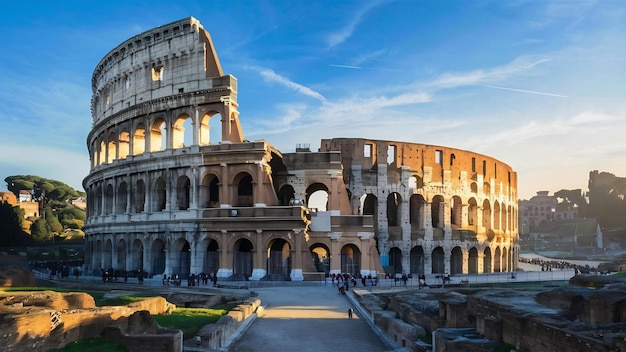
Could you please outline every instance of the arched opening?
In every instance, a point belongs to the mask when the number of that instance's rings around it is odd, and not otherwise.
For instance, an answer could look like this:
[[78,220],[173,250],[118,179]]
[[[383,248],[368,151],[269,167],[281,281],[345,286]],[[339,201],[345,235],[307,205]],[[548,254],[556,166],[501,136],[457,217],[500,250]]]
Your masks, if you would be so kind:
[[496,247],[494,255],[494,272],[500,272],[502,271],[501,262],[502,256],[501,251],[499,247]]
[[117,144],[115,139],[115,135],[111,132],[108,136],[107,149],[107,163],[112,163],[116,158]]
[[127,195],[128,197],[127,182],[123,182],[119,185],[117,195],[116,213],[121,214],[126,213],[127,211]]
[[413,247],[410,253],[410,260],[411,274],[425,274],[424,269],[424,251],[422,246]]
[[181,114],[175,121],[173,125],[172,131],[172,135],[173,149],[177,149],[191,146],[193,144],[192,127],[192,120],[189,115],[185,114]]
[[477,202],[475,198],[470,198],[468,201],[468,225],[474,229],[476,229],[477,224],[478,226],[477,219],[478,209]]
[[492,264],[492,258],[491,251],[490,247],[486,247],[484,251],[483,264],[483,273],[489,273],[493,272],[491,262]]
[[410,219],[411,227],[412,231],[416,231],[424,228],[423,210],[426,203],[422,195],[417,194],[413,194],[410,198]]
[[[165,272],[166,258],[166,252],[164,243],[160,239],[156,239],[152,244],[151,248],[152,268],[151,272],[154,274],[162,274]],[[177,268],[172,268],[172,272],[169,274],[177,273]],[[137,269],[142,269],[141,267]]]
[[150,129],[150,152],[155,152],[165,150],[167,145],[166,140],[167,133],[166,132],[166,124],[164,118],[157,118],[153,123]]
[[217,241],[213,239],[208,239],[208,243],[206,247],[206,252],[204,258],[203,265],[203,269],[205,274],[209,274],[216,275],[219,269],[219,245]]
[[235,183],[237,186],[237,195],[236,206],[244,207],[248,207],[253,206],[254,202],[253,195],[253,179],[249,174],[245,173],[240,173],[235,179]]
[[295,192],[292,186],[290,185],[286,185],[282,187],[281,187],[279,192],[278,193],[278,197],[279,205],[290,205],[294,203],[295,197]]
[[450,274],[454,275],[455,274],[462,274],[463,272],[463,256],[461,248],[457,246],[456,246],[452,249],[451,253],[450,262]]
[[503,250],[503,256],[502,267],[502,271],[505,272],[509,271],[509,266],[510,260],[508,248],[504,247]]
[[343,247],[341,251],[341,273],[356,275],[360,274],[361,268],[360,266],[361,258],[360,250],[355,245],[349,244]]
[[116,261],[115,269],[120,270],[126,270],[126,243],[122,238],[117,244],[116,249],[117,263]]
[[431,273],[436,274],[443,274],[445,270],[445,266],[444,259],[445,258],[444,251],[442,247],[437,247],[433,249],[432,254],[432,264]]
[[500,205],[498,201],[495,201],[494,204],[494,211],[493,218],[494,222],[493,225],[493,229],[496,230],[496,231],[502,229],[500,228],[501,214],[500,209]]
[[250,279],[249,278],[252,274],[253,264],[252,260],[253,256],[253,245],[249,240],[245,239],[240,239],[235,242],[233,249],[233,274],[232,279],[241,281]]
[[394,274],[400,274],[403,272],[402,263],[402,252],[399,248],[395,247],[392,247],[389,251],[389,266],[387,270],[385,270],[389,273]]
[[469,250],[468,263],[468,273],[471,274],[477,274],[478,272],[478,250],[474,247],[473,247]]
[[105,197],[105,215],[109,215],[112,214],[113,210],[113,186],[109,183],[106,188]]
[[152,211],[161,211],[166,209],[166,199],[167,201],[166,192],[166,187],[164,179],[160,176],[155,183],[154,191],[154,195]]
[[398,192],[391,192],[387,198],[387,218],[388,226],[393,227],[400,226],[401,206],[401,202],[402,200]]
[[146,145],[145,136],[145,130],[144,126],[140,124],[140,125],[137,126],[133,135],[133,149],[132,153],[133,155],[137,155],[141,154],[145,152]]
[[451,223],[452,227],[458,229],[462,227],[462,201],[460,197],[458,196],[453,196],[452,201],[452,206],[450,209],[450,215]]
[[177,205],[179,210],[185,210],[189,209],[191,193],[191,189],[190,180],[186,175],[179,177],[177,184],[177,193],[176,191],[177,199]]
[[329,249],[325,245],[317,243],[310,247],[311,249],[312,259],[317,272],[324,272],[327,277],[330,272],[330,253]]
[[145,189],[145,184],[143,180],[138,180],[136,183],[136,187],[135,191],[131,193],[131,201],[135,208],[137,213],[140,213],[144,211],[146,194]]
[[113,268],[112,256],[113,252],[113,248],[112,241],[109,239],[105,241],[104,252],[104,268],[109,269]]
[[203,116],[200,122],[199,137],[199,142],[201,146],[211,145],[220,143],[222,137],[221,124],[222,122],[221,115],[215,111],[210,111]]
[[444,208],[443,206],[444,198],[439,195],[434,196],[431,204],[431,219],[433,228],[438,229],[442,229],[444,224],[443,221],[443,217],[441,212]]
[[[132,249],[132,259],[131,268],[134,270],[143,270],[144,249],[143,244],[139,239],[137,239],[133,242]],[[163,268],[164,266],[164,261],[163,263]],[[153,271],[153,273],[158,271]]]
[[219,207],[219,180],[216,175],[208,174],[203,177],[202,182],[200,188],[200,203],[202,208],[215,208]]
[[118,147],[119,159],[126,159],[130,152],[130,135],[128,131],[129,130],[124,129],[120,134],[118,143]]
[[483,227],[485,228],[486,234],[488,241],[492,241],[495,235],[495,234],[492,228],[491,215],[491,209],[489,201],[486,198],[483,202],[483,207],[482,211],[483,219]]
[[328,188],[322,183],[313,183],[307,187],[306,192],[306,203],[309,208],[320,212],[328,210],[328,199],[329,201]]
[[275,281],[290,281],[291,264],[290,247],[288,242],[283,239],[274,239],[271,240],[267,249],[266,267],[267,273],[266,277],[263,279]]
[[98,155],[98,160],[97,165],[100,165],[106,163],[106,145],[104,141],[103,140],[100,144]]

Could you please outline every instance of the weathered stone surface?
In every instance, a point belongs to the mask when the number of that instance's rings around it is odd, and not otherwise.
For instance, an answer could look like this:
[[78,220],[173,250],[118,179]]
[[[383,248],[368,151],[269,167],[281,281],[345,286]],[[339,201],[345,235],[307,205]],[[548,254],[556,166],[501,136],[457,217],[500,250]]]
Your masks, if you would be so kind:
[[27,269],[23,267],[17,266],[0,266],[0,287],[29,287],[36,286],[36,282],[33,273]]

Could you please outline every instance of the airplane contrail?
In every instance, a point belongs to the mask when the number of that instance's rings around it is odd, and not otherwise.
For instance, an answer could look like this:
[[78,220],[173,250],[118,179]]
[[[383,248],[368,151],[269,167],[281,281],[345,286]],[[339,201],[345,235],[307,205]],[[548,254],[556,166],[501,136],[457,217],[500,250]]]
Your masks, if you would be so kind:
[[511,88],[497,86],[487,85],[482,85],[480,86],[491,88],[505,90],[534,94],[550,96],[565,98],[568,98],[568,96],[550,93],[534,91],[526,90]]
[[361,69],[361,67],[355,66],[343,65],[333,64],[329,64],[329,66],[334,67],[344,68],[355,69]]

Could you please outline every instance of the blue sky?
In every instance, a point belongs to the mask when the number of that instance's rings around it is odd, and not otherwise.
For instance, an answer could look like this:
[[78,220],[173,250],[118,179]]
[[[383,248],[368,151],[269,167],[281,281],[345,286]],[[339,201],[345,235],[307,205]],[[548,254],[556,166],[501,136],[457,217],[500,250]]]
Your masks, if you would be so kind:
[[245,139],[265,139],[284,152],[293,152],[297,143],[307,143],[316,151],[322,138],[356,137],[414,142],[466,149],[492,156],[510,165],[518,174],[520,199],[528,199],[538,190],[587,189],[589,170],[601,170],[626,178],[626,5],[625,1],[406,1],[268,1],[65,1],[6,2],[0,15],[0,190],[6,190],[5,176],[31,174],[62,181],[79,190],[90,166],[85,140],[90,128],[91,75],[98,62],[112,49],[130,37],[157,26],[193,15],[212,36],[224,72],[238,77],[240,117]]

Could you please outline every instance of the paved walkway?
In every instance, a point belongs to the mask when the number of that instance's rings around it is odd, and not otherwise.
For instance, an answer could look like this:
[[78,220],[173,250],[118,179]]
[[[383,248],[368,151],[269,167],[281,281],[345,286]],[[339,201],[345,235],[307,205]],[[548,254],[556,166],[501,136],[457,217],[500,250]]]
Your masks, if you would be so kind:
[[264,311],[227,349],[231,352],[279,351],[361,351],[365,352],[384,351],[393,351],[396,349],[386,344],[378,333],[370,327],[368,321],[361,316],[356,308],[352,321],[348,319],[348,309],[353,306],[347,295],[340,295],[334,285],[318,286],[256,288],[253,291],[258,292]]

